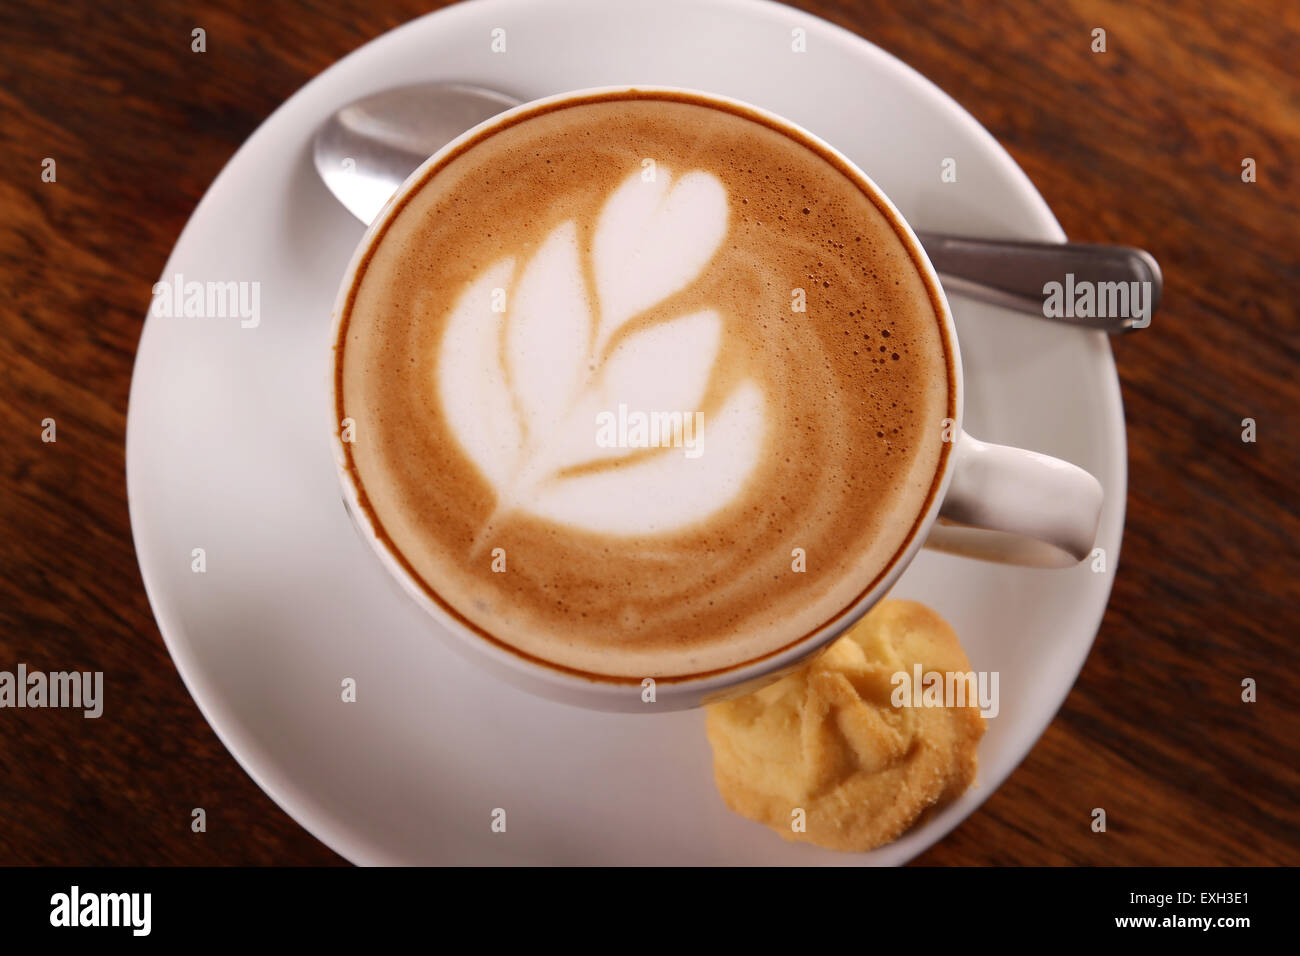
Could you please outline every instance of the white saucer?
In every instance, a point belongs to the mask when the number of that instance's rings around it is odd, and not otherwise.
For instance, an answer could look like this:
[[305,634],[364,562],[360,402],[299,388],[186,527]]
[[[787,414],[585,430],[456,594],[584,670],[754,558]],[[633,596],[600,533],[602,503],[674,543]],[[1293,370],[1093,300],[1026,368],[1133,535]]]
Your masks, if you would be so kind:
[[[261,324],[242,329],[238,319],[148,318],[142,335],[131,393],[127,446],[129,501],[141,571],[164,639],[187,686],[221,740],[265,791],[318,838],[356,863],[757,864],[900,863],[921,852],[978,807],[1023,758],[1063,702],[1090,647],[1109,595],[1122,532],[1126,476],[1124,423],[1114,363],[1106,337],[954,299],[968,388],[967,426],[978,438],[1030,447],[1078,463],[1099,477],[1108,495],[1097,543],[1107,551],[1108,570],[1030,571],[924,552],[903,577],[894,594],[924,600],[953,623],[976,669],[1000,671],[1001,710],[982,741],[979,785],[922,827],[876,852],[853,857],[788,843],[726,810],[715,790],[701,712],[641,716],[587,712],[529,697],[461,660],[430,620],[393,585],[348,522],[334,475],[324,410],[330,308],[336,284],[363,229],[324,189],[311,164],[312,131],[336,106],[376,90],[420,80],[453,79],[494,87],[522,98],[621,82],[678,85],[726,94],[781,113],[840,147],[876,180],[918,229],[1061,240],[1063,233],[1031,183],[984,129],[928,81],[864,40],[792,8],[745,0],[667,0],[635,6],[604,0],[477,0],[423,18],[374,40],[309,83],[262,125],[224,169],[195,211],[166,266],[164,278],[261,281]],[[357,702],[341,702],[341,680],[357,680]],[[956,159],[957,183],[939,180],[943,159]],[[506,53],[491,52],[492,30],[506,29]],[[806,30],[807,53],[790,52],[795,28]],[[493,809],[506,809],[506,833],[492,832]],[[206,573],[192,572],[194,548],[205,549]]]

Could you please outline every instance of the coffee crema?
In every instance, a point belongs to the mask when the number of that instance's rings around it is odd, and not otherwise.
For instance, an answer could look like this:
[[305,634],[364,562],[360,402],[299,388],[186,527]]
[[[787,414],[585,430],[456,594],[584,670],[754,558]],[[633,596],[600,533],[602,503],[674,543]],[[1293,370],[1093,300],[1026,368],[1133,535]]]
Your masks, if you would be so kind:
[[936,491],[945,455],[944,420],[955,418],[952,359],[935,290],[886,207],[826,149],[745,109],[685,94],[626,91],[539,106],[473,137],[428,170],[373,239],[344,307],[335,354],[337,416],[354,424],[342,447],[364,511],[387,548],[440,606],[487,639],[550,665],[604,679],[668,679],[722,670],[775,653],[839,617],[885,573],[913,537]]

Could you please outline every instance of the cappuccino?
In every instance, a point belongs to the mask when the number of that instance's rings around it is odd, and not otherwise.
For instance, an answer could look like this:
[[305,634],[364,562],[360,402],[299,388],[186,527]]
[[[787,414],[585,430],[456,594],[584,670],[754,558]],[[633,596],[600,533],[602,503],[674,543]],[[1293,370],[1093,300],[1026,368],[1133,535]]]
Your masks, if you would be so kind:
[[538,662],[605,680],[669,679],[723,670],[775,653],[837,619],[884,575],[911,542],[935,496],[946,454],[945,419],[955,419],[953,361],[938,293],[901,224],[865,181],[820,144],[746,109],[695,95],[621,90],[535,107],[472,136],[422,172],[372,238],[346,299],[335,346],[335,393],[342,451],[366,519],[391,554],[440,607],[487,639]]

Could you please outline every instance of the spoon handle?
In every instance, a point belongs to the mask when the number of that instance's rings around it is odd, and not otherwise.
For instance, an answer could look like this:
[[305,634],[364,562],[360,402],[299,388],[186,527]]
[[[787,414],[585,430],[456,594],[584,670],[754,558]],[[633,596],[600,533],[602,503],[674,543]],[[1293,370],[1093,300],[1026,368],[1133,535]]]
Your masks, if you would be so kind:
[[937,272],[942,273],[945,290],[1063,323],[1115,333],[1146,327],[1161,297],[1162,275],[1157,261],[1146,251],[1132,247],[1079,243],[1056,243],[975,239],[925,232],[917,233]]

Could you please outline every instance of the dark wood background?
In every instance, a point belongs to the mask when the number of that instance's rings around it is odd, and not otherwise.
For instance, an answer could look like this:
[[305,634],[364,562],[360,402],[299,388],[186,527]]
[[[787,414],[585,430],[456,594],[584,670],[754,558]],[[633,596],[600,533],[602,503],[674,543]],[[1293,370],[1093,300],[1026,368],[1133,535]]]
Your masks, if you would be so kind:
[[[920,860],[927,864],[1300,864],[1298,709],[1300,397],[1300,177],[1300,7],[1292,0],[991,3],[803,0],[799,4],[874,41],[945,87],[1012,151],[1074,239],[1142,244],[1164,264],[1167,295],[1151,329],[1115,342],[1129,429],[1130,477],[1127,532],[1111,604],[1079,682],[1034,752],[984,807]],[[0,669],[103,669],[112,685],[112,719],[87,720],[69,711],[0,710],[0,864],[308,864],[342,862],[270,802],[223,749],[183,687],[158,634],[138,573],[125,500],[123,435],[132,360],[152,287],[178,234],[211,180],[248,135],[298,87],[352,49],[429,8],[418,0],[200,3],[5,0],[0,6],[0,268],[2,491],[0,495]],[[199,70],[188,46],[193,26],[206,28],[209,48]],[[209,808],[208,833],[191,834],[189,808]],[[40,182],[42,158],[57,159],[57,185]],[[1090,52],[1091,29],[1107,29],[1108,53]],[[1091,808],[1107,809],[1108,832],[1090,832]],[[1258,680],[1258,702],[1240,701],[1242,678]],[[43,418],[58,420],[57,444],[41,443]],[[1258,182],[1242,183],[1242,158],[1257,160]],[[1257,420],[1257,443],[1240,440],[1245,417]]]

